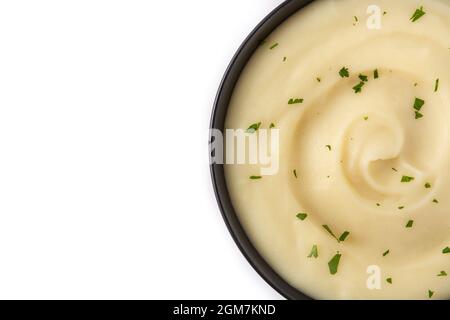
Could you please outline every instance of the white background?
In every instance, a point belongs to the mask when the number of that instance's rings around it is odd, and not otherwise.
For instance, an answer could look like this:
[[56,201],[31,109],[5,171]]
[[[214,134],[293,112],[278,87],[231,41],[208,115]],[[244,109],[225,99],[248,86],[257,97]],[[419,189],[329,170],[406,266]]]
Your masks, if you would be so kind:
[[169,1],[105,0],[0,1],[0,298],[167,299],[277,299],[282,298],[256,274],[237,249],[226,229],[216,205],[209,176],[207,142],[207,130],[214,96],[227,64],[242,41],[258,22],[282,1],[278,0],[182,0]]

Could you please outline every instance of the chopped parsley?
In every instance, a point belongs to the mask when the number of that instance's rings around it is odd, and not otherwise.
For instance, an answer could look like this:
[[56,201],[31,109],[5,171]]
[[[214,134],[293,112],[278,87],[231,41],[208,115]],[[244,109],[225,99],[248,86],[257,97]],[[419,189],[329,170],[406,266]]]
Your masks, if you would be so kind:
[[387,282],[390,284],[392,284],[392,278],[387,278],[386,281]]
[[293,171],[293,175],[296,177],[294,178],[298,178],[297,171],[295,168]]
[[257,123],[255,123],[249,126],[249,127],[246,131],[246,133],[254,133],[259,130],[260,126],[261,126],[261,122]]
[[357,16],[354,16],[355,23],[356,22],[360,21],[359,20]]
[[349,75],[349,71],[348,68],[344,67],[339,71],[339,75],[343,78],[347,77],[348,79]]
[[442,271],[436,276],[441,277],[447,276],[447,273],[444,271]]
[[450,247],[445,247],[447,248],[444,248],[442,252],[443,254],[447,254],[450,253]]
[[433,199],[433,203],[439,204],[438,203],[440,202],[436,199]]
[[329,270],[331,275],[335,275],[338,271],[338,269],[341,257],[341,255],[339,252],[328,262]]
[[423,7],[418,8],[420,9],[416,9],[416,10],[410,19],[413,22],[415,22],[425,15],[426,13],[423,9]]
[[427,188],[431,188],[431,184],[427,182],[428,183],[425,183],[424,187]]
[[326,145],[326,147],[330,152],[332,149],[331,145]]
[[270,50],[272,50],[276,48],[276,47],[280,44],[277,43],[273,44],[270,48]]
[[318,256],[318,249],[317,245],[313,245],[313,246],[309,255],[308,254],[308,258],[313,258],[311,257],[317,258]]
[[374,69],[374,79],[378,79],[379,77],[379,73],[377,68],[375,71]]
[[290,105],[303,103],[304,99],[300,98],[291,98],[290,100],[289,98],[288,104]]
[[287,57],[283,57],[283,61],[284,63],[287,59]]
[[423,117],[423,114],[419,113],[421,112],[415,111],[415,119],[419,119]]
[[257,180],[262,179],[262,176],[250,176],[250,179],[253,180]]
[[430,290],[428,290],[428,297],[431,298],[433,297],[434,293],[434,291]]
[[388,250],[383,253],[383,257],[387,256],[390,252],[390,250]]
[[307,218],[308,214],[304,213],[300,213],[295,216],[298,218],[298,219],[303,221]]
[[356,93],[360,93],[362,90],[362,88],[365,84],[365,82],[361,81],[360,83],[356,85],[352,88],[355,92]]
[[419,98],[416,98],[414,101],[414,106],[413,106],[415,110],[416,118],[417,119],[423,118],[423,114],[422,114],[419,112],[422,107],[424,106],[425,102],[425,101]]
[[321,82],[321,78],[319,77],[316,78],[317,82],[321,83],[319,82]]
[[275,128],[275,124],[273,123],[271,123],[269,127],[270,129]]
[[392,168],[393,171],[398,172],[398,170],[396,168]]
[[322,227],[334,238],[339,242],[337,243],[344,242],[346,239],[350,234],[350,232],[346,231],[338,238],[337,237],[333,232],[329,226],[327,225],[323,225]]
[[340,243],[341,242],[344,242],[349,235],[350,233],[347,231],[345,231],[339,238]]
[[399,208],[397,209],[401,210],[405,208],[404,206],[397,207]]
[[406,223],[406,228],[412,228],[414,223],[414,221],[413,220],[409,220],[407,224]]
[[402,176],[401,182],[403,183],[407,183],[412,181],[416,178],[413,177],[407,176]]
[[415,110],[420,111],[423,106],[425,103],[425,101],[419,98],[415,98],[414,106],[413,106]]
[[441,80],[437,79],[436,80],[435,84],[435,88],[434,92],[437,92],[439,88],[439,81]]
[[380,203],[376,203],[376,206],[380,207],[381,206]]
[[366,75],[360,74],[358,77],[361,81],[366,82],[368,81],[368,77]]
[[370,118],[367,116],[365,116],[364,119],[366,121]]
[[339,242],[339,239],[335,236],[333,232],[329,227],[328,225],[323,225],[322,227],[334,238]]

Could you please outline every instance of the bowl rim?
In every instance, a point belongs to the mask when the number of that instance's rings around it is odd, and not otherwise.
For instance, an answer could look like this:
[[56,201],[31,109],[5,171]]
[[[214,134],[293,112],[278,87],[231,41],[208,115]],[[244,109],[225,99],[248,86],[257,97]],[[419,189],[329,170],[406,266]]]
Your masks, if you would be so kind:
[[[259,46],[274,30],[295,13],[315,0],[287,0],[278,6],[261,21],[246,38],[234,55],[226,70],[219,87],[215,100],[211,117],[210,125],[210,129],[217,129],[224,133],[224,127],[226,115],[233,92],[237,82],[243,70]],[[209,148],[210,168],[210,172],[216,199],[224,221],[234,241],[244,256],[256,272],[273,288],[280,294],[287,299],[296,300],[310,300],[311,298],[292,286],[277,273],[265,260],[260,254],[251,242],[239,220],[232,204],[225,178],[223,164],[211,164],[212,154]],[[211,144],[214,140],[212,133],[210,132],[208,143],[211,149]]]

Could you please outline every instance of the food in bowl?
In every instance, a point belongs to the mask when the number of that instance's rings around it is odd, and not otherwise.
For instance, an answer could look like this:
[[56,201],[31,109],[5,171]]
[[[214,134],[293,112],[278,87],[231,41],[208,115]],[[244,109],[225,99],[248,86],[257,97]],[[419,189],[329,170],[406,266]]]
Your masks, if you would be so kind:
[[[450,205],[450,50],[450,1],[446,0],[338,0],[317,0],[292,16],[276,29],[258,48],[243,71],[233,93],[225,123],[226,129],[245,133],[246,141],[257,141],[257,147],[246,144],[244,154],[250,159],[252,152],[268,152],[271,162],[269,171],[267,162],[228,163],[225,167],[227,185],[234,208],[249,238],[270,266],[292,286],[314,298],[323,299],[446,299],[450,297]],[[240,145],[232,134],[225,141],[236,152]],[[260,145],[266,138],[269,147]]]

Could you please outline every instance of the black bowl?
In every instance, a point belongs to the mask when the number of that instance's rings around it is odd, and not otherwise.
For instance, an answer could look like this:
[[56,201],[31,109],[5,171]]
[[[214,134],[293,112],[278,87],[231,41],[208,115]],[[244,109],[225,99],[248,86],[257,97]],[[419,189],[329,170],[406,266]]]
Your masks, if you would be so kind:
[[[313,1],[314,0],[287,0],[266,17],[250,34],[238,50],[226,71],[218,92],[215,102],[211,122],[211,128],[224,132],[224,124],[229,104],[233,91],[242,71],[253,54],[264,39],[289,17]],[[213,163],[210,167],[213,185],[215,190],[216,198],[226,224],[234,240],[243,254],[251,265],[260,275],[268,283],[283,296],[289,299],[304,300],[312,299],[289,284],[279,275],[274,271],[259,253],[250,241],[239,220],[233,207],[226,184],[223,165]],[[212,134],[209,139],[210,143],[213,141]]]

